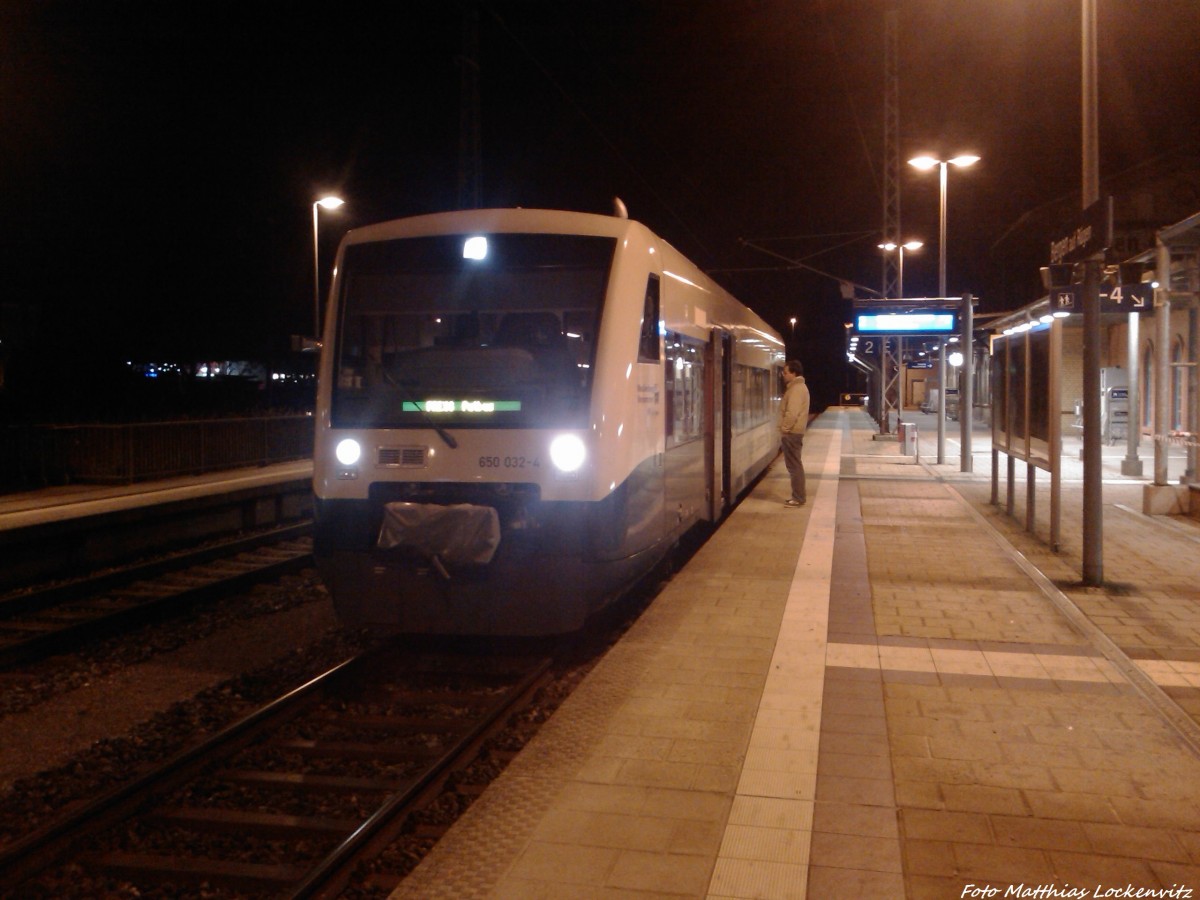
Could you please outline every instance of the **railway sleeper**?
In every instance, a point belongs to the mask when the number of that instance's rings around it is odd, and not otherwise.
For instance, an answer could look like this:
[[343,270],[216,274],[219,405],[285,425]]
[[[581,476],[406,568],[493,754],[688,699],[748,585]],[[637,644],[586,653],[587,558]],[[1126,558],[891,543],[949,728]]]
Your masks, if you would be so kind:
[[270,741],[271,748],[313,757],[333,757],[358,760],[389,762],[423,762],[437,758],[445,752],[444,745],[433,748],[413,746],[397,746],[390,744],[365,743],[341,741],[325,741],[301,739]]
[[138,601],[126,596],[116,595],[105,595],[74,603],[69,607],[73,609],[84,610],[92,612],[108,612],[125,609],[138,604]]
[[57,624],[68,623],[90,620],[95,618],[95,613],[77,605],[69,608],[59,607],[40,611],[37,615],[37,619],[32,621],[43,621]]
[[292,840],[304,838],[325,839],[331,837],[340,838],[349,834],[362,824],[362,819],[319,816],[302,816],[246,810],[199,807],[179,807],[156,810],[148,815],[145,821],[165,825],[169,825],[192,831],[223,834],[241,834],[252,833],[262,837]]
[[52,633],[61,630],[63,623],[38,619],[36,620],[24,620],[16,621],[12,620],[4,622],[1,627],[6,631],[17,632],[28,634]]
[[400,782],[358,777],[262,771],[258,770],[248,771],[225,770],[214,775],[220,781],[245,787],[274,788],[311,792],[343,793],[365,793],[370,792],[388,794],[395,792],[407,786]]
[[465,724],[472,720],[468,717],[436,717],[345,714],[330,712],[313,714],[306,717],[306,721],[342,727],[351,730],[382,730],[398,734],[435,733],[454,733],[462,730]]
[[137,883],[153,882],[160,883],[186,881],[190,883],[208,883],[238,890],[257,890],[276,888],[297,883],[307,875],[306,867],[282,864],[264,864],[205,859],[190,859],[152,854],[114,851],[98,854],[87,854],[79,861],[89,868],[132,880]]
[[386,691],[386,702],[395,705],[408,705],[416,707],[426,707],[439,705],[460,707],[470,709],[485,709],[498,698],[503,696],[511,690],[511,682],[505,682],[498,685],[491,694],[484,693],[482,689],[470,690],[412,689],[390,690]]

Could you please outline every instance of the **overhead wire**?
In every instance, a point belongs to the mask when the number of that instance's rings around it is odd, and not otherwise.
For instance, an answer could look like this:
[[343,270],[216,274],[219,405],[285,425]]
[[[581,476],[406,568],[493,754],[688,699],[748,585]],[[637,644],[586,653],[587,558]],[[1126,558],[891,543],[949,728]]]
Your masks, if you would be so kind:
[[820,14],[826,25],[826,32],[831,49],[831,54],[835,61],[834,69],[839,76],[839,80],[846,95],[846,104],[849,109],[861,142],[867,168],[875,185],[876,190],[881,201],[883,197],[883,188],[879,174],[875,167],[864,130],[854,102],[854,98],[846,75],[844,58],[838,48],[834,29],[828,16],[827,0],[820,0]]
[[[486,3],[481,5],[502,31],[529,60],[540,73],[573,109],[609,149],[617,160],[629,170],[644,186],[661,206],[674,218],[705,253],[712,253],[707,245],[668,201],[655,187],[652,181],[641,173],[580,103],[515,33],[497,12]],[[558,4],[550,4],[556,9]]]

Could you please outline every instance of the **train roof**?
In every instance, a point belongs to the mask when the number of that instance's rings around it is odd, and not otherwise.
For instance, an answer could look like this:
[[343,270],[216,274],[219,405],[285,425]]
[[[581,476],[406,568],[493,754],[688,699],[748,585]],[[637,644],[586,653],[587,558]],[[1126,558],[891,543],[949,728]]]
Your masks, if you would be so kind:
[[348,230],[344,239],[346,243],[360,243],[401,237],[486,230],[490,231],[572,233],[619,237],[633,230],[649,230],[646,226],[634,220],[611,215],[559,210],[512,208],[492,208],[453,211],[428,214],[392,220]]
[[778,333],[749,307],[747,307],[668,242],[641,222],[622,216],[562,210],[511,208],[489,208],[441,212],[386,221],[350,230],[344,236],[343,245],[440,234],[459,234],[473,231],[582,234],[621,238],[638,232],[641,239],[660,246],[676,275],[695,282],[705,290],[717,292],[745,309],[740,325],[761,333],[781,343]]

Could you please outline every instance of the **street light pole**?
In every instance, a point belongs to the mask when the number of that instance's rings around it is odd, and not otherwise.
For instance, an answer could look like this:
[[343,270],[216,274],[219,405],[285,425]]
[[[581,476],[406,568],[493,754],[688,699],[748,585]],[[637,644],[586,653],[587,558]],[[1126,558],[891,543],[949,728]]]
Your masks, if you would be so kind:
[[904,256],[906,250],[911,251],[917,250],[924,246],[923,241],[911,240],[902,244],[898,244],[890,241],[876,246],[888,252],[899,251],[898,278],[898,286],[899,299],[903,299],[904,295],[903,280]]
[[[923,248],[923,241],[911,240],[901,244],[891,241],[876,246],[887,252],[898,251],[899,255],[897,288],[900,300],[904,298],[903,276],[904,266],[904,254],[906,249],[911,251]],[[897,361],[898,378],[900,382],[897,391],[897,403],[898,421],[901,417],[903,408],[904,366],[904,339],[902,335],[897,337],[898,350]],[[881,382],[886,390],[886,373],[882,375]],[[882,339],[886,342],[888,338],[886,336]]]
[[[941,161],[939,177],[940,186],[939,195],[939,274],[938,295],[942,298],[946,297],[947,186],[947,164]],[[945,464],[946,414],[946,378],[947,374],[946,361],[946,336],[943,336],[939,346],[938,368],[939,386],[939,398],[937,420],[937,465]],[[959,416],[962,415],[960,396]]]
[[[1083,318],[1083,499],[1082,582],[1090,587],[1103,584],[1101,411],[1100,404],[1101,329],[1099,303],[1099,262],[1093,258],[1084,261]],[[1082,206],[1084,211],[1099,200],[1098,113],[1096,39],[1096,0],[1082,0],[1082,90]],[[1137,423],[1129,422],[1129,428],[1137,427]]]
[[[947,208],[947,168],[950,164],[960,167],[967,167],[979,161],[979,156],[962,154],[947,161],[938,160],[930,156],[922,156],[909,160],[909,164],[923,171],[937,166],[939,170],[939,297],[945,299],[947,295],[946,278]],[[946,362],[945,339],[939,347],[938,368],[939,386],[937,456],[937,464],[945,463],[946,374]],[[964,415],[960,397],[960,417]],[[965,413],[970,416],[970,409]]]
[[321,337],[320,306],[320,278],[319,255],[319,207],[329,210],[337,209],[345,203],[341,198],[334,196],[326,196],[314,202],[312,206],[314,259],[314,337],[319,341]]

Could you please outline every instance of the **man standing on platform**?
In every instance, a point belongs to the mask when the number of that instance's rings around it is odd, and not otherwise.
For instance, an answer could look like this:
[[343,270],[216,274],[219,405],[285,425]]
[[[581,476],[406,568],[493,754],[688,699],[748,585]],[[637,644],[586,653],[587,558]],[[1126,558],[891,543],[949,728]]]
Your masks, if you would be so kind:
[[804,435],[808,424],[810,396],[803,374],[802,364],[794,359],[785,364],[783,375],[785,390],[780,410],[780,426],[782,448],[785,464],[790,476],[791,494],[785,505],[791,507],[800,507],[806,503],[806,490],[805,475],[801,455]]

